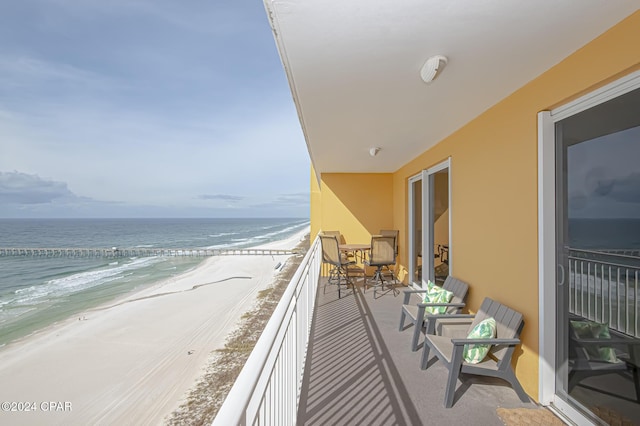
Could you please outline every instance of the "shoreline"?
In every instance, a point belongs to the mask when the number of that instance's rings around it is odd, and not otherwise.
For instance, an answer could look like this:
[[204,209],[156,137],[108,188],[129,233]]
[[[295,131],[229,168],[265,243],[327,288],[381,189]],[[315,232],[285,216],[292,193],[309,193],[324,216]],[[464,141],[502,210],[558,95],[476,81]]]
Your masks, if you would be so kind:
[[[39,410],[28,412],[1,412],[0,419],[13,424],[117,424],[121,423],[158,424],[177,407],[202,373],[211,352],[224,346],[227,337],[237,326],[243,313],[252,308],[259,292],[270,286],[290,255],[217,256],[206,260],[193,269],[101,306],[89,310],[1,348],[0,380],[3,384],[0,394],[0,401],[35,402],[53,401],[69,405],[70,411],[55,412]],[[294,248],[310,230],[306,228],[287,239],[258,246],[262,248]]]
[[26,334],[22,334],[15,338],[6,342],[0,343],[0,355],[4,349],[31,339],[37,338],[39,335],[47,333],[50,329],[57,327],[75,318],[79,315],[81,317],[87,313],[96,310],[100,310],[106,307],[120,303],[131,297],[139,294],[143,292],[163,285],[201,267],[209,258],[204,258],[201,262],[191,266],[176,275],[163,278],[147,283],[133,287],[127,291],[117,295],[111,299],[77,309],[72,309],[73,312],[64,317],[58,318],[51,322],[39,319],[33,323],[46,322],[42,325]]

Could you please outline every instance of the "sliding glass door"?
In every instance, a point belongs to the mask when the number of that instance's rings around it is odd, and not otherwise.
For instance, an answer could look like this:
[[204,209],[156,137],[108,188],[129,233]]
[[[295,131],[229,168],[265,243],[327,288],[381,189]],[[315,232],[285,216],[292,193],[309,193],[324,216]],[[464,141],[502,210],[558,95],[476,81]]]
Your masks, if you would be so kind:
[[423,266],[423,220],[423,173],[409,179],[409,206],[408,210],[409,214],[409,271],[409,283],[422,288]]
[[624,418],[634,421],[640,420],[640,384],[637,377],[640,364],[640,338],[639,300],[636,294],[640,285],[640,88],[556,122],[556,178],[557,268],[559,272],[557,286],[557,350],[556,392],[559,397],[581,410],[589,412],[605,421]]
[[432,250],[429,257],[430,263],[428,266],[428,276],[431,281],[442,285],[449,273],[450,260],[449,257],[450,250],[449,201],[449,168],[447,162],[446,166],[429,174],[429,178],[427,218],[428,228],[428,247]]
[[450,219],[450,159],[440,164],[424,171],[409,180],[409,250],[410,254],[409,263],[409,272],[413,284],[422,287],[426,286],[427,280],[437,283],[442,284],[450,271],[451,261],[450,238],[451,234]]

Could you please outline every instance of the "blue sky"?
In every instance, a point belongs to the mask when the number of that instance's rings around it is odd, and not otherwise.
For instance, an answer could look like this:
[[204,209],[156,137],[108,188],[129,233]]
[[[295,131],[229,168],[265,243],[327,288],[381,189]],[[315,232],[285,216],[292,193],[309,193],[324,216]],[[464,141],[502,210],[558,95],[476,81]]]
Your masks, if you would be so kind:
[[0,217],[307,217],[309,213],[309,159],[292,98],[263,6],[260,0],[191,1],[157,0],[24,0],[0,2]]

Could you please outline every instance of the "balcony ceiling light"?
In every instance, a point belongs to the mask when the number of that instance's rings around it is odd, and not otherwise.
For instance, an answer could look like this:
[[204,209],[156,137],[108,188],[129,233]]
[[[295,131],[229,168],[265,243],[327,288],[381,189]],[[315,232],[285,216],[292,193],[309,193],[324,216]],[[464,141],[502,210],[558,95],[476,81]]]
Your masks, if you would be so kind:
[[429,58],[425,63],[421,69],[420,73],[422,80],[426,83],[430,83],[436,78],[438,74],[442,72],[448,61],[446,57],[441,55],[437,55]]

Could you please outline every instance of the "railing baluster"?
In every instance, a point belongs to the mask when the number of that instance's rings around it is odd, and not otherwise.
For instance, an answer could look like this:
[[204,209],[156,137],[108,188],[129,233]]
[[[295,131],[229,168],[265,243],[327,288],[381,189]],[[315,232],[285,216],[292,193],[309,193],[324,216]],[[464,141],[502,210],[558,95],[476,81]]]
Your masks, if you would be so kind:
[[609,294],[608,303],[609,307],[608,312],[609,310],[609,315],[608,324],[611,325],[612,319],[612,281],[611,283],[612,268],[613,267],[609,266],[608,279],[608,290]]
[[573,300],[573,311],[576,312],[578,311],[578,281],[577,268],[578,264],[577,260],[573,260],[573,268],[574,272],[573,277],[573,283],[574,295]]
[[591,319],[593,318],[591,314],[591,262],[587,263],[587,308],[588,318]]
[[581,270],[580,277],[580,315],[584,317],[584,261],[580,261],[580,272]]
[[634,335],[637,336],[638,334],[638,282],[638,272],[637,270],[635,274],[636,278],[636,284],[633,290],[633,297],[635,301],[635,310],[634,329],[633,327]]
[[575,275],[572,268],[572,262],[570,258],[567,263],[568,267],[568,279],[564,278],[567,280],[568,289],[567,291],[568,297],[568,301],[569,311],[574,311],[573,299],[574,299],[572,291],[572,287],[573,279]]
[[621,320],[620,315],[620,267],[617,267],[616,291],[616,304],[617,316],[616,329],[620,330],[620,324]]
[[600,320],[601,323],[604,323],[605,309],[605,283],[604,279],[605,275],[605,271],[604,264],[602,264],[600,273],[601,281],[600,279],[601,285],[600,290],[601,308],[600,306],[601,311]]
[[629,308],[628,310],[629,302],[629,271],[630,270],[626,269],[625,274],[625,293],[624,298],[625,302],[624,306],[625,328],[625,332],[628,333],[629,327]]

